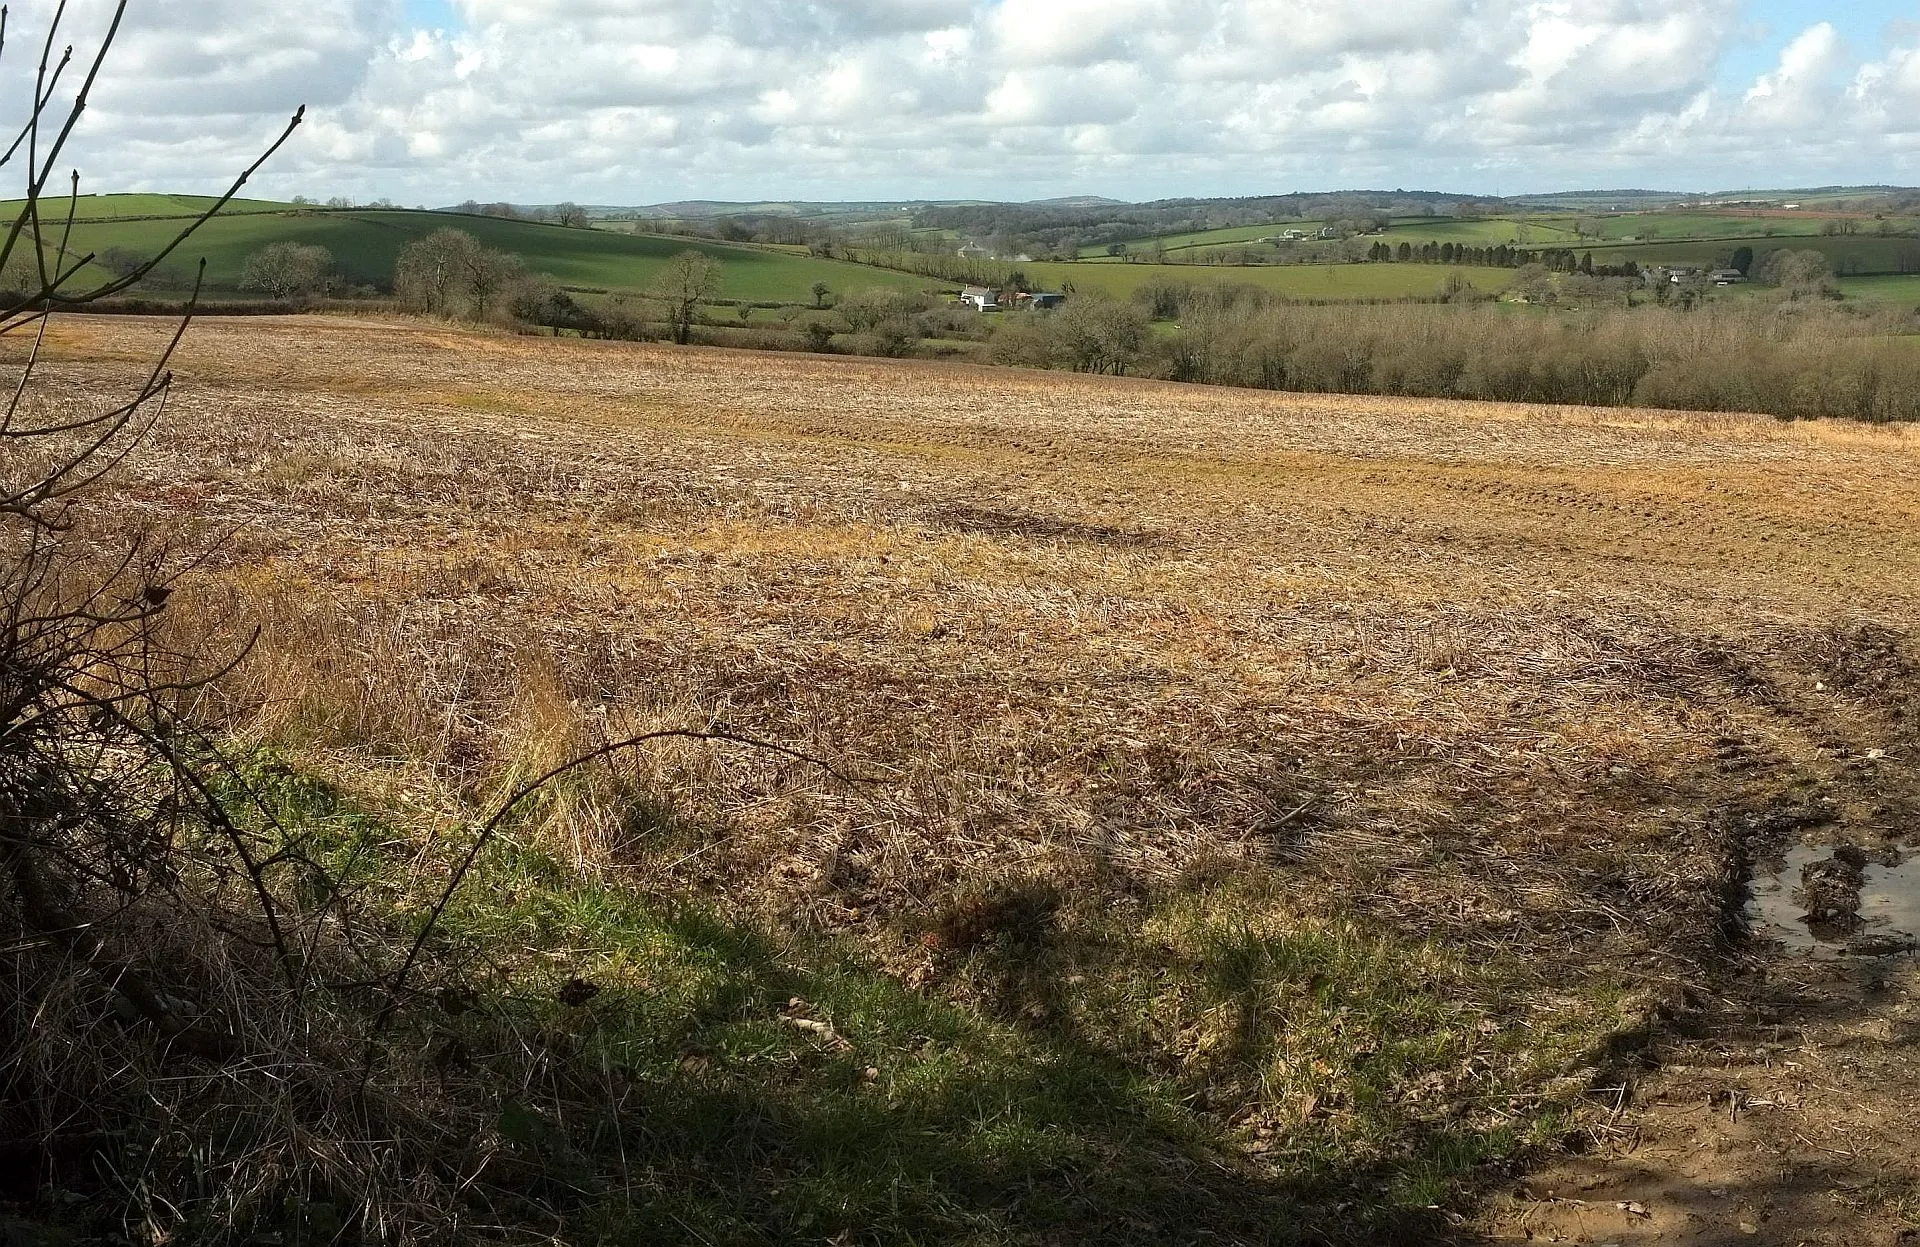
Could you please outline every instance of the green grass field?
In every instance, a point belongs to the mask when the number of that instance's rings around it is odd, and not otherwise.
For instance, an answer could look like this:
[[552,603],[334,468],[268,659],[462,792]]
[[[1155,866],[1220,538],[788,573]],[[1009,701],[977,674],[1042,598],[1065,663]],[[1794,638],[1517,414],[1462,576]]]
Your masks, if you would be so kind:
[[1022,266],[1033,280],[1050,290],[1069,286],[1081,293],[1097,290],[1125,298],[1144,285],[1156,281],[1250,285],[1291,298],[1338,300],[1393,299],[1434,295],[1450,275],[1458,275],[1489,294],[1506,288],[1513,279],[1513,270],[1453,265],[1395,264],[1285,265],[1240,267],[1169,264],[1043,262]]
[[[1395,245],[1404,241],[1418,245],[1429,241],[1464,243],[1481,246],[1496,246],[1504,243],[1539,247],[1576,245],[1581,241],[1573,229],[1573,218],[1497,218],[1476,219],[1396,217],[1384,237]],[[1287,229],[1299,229],[1313,235],[1322,222],[1289,220],[1273,223],[1178,234],[1128,243],[1131,251],[1143,252],[1156,242],[1170,251],[1236,246],[1275,236]],[[1080,257],[1090,259],[1106,256],[1105,246],[1083,248]]]
[[[1829,256],[1840,274],[1890,273],[1920,266],[1920,239],[1878,235],[1879,222],[1861,222],[1864,233],[1836,236],[1822,234],[1823,217],[1758,216],[1750,212],[1654,211],[1607,215],[1562,213],[1477,219],[1404,217],[1393,220],[1384,238],[1392,245],[1454,242],[1478,246],[1565,247],[1596,250],[1596,260],[1709,265],[1726,262],[1734,248],[1746,244],[1761,252],[1786,247],[1818,250]],[[1129,250],[1138,255],[1155,244],[1189,258],[1216,250],[1241,247],[1293,227],[1313,233],[1319,222],[1290,221],[1177,234],[1131,242]],[[1105,247],[1083,249],[1082,259],[1105,259]],[[1586,237],[1575,230],[1598,226],[1599,237]],[[1893,228],[1912,229],[1913,221],[1893,221]]]
[[1843,292],[1850,297],[1920,305],[1920,275],[1884,275],[1841,279],[1839,284]]
[[1809,218],[1758,217],[1750,213],[1667,212],[1662,211],[1591,217],[1585,216],[1563,218],[1562,223],[1570,230],[1575,220],[1599,223],[1604,241],[1622,241],[1630,239],[1642,242],[1764,237],[1770,229],[1777,238],[1819,234],[1822,221]]
[[[1411,220],[1393,225],[1377,239],[1394,246],[1405,243],[1418,247],[1430,243],[1451,243],[1487,247],[1505,244],[1541,248],[1579,245],[1581,240],[1570,230],[1536,221],[1523,221],[1501,218],[1484,220]],[[1222,242],[1168,249],[1189,258],[1244,246],[1244,242]],[[1284,245],[1276,253],[1284,255]],[[1277,227],[1266,227],[1269,233]]]
[[[326,246],[349,282],[381,285],[390,279],[398,252],[410,242],[444,226],[466,230],[491,247],[521,256],[529,268],[568,286],[627,291],[645,290],[669,258],[687,249],[706,253],[722,264],[722,297],[755,301],[810,302],[813,283],[823,281],[838,294],[873,287],[918,290],[930,283],[919,277],[793,253],[598,230],[580,230],[528,222],[403,210],[245,212],[215,218],[175,253],[168,265],[187,272],[204,256],[210,285],[230,288],[238,283],[246,257],[271,242],[288,241]],[[96,220],[76,225],[73,245],[83,252],[119,247],[146,254],[159,250],[180,227],[181,220]]]
[[[577,230],[530,222],[403,210],[323,210],[260,200],[237,200],[168,261],[175,277],[184,280],[200,257],[207,259],[209,286],[214,292],[236,288],[247,255],[274,241],[325,245],[348,282],[384,286],[402,247],[438,228],[466,229],[489,246],[521,256],[530,269],[576,289],[635,292],[648,288],[666,261],[684,249],[703,252],[722,264],[722,297],[731,300],[809,304],[816,281],[843,295],[866,289],[937,290],[954,284],[881,268],[814,257],[801,248],[738,246],[613,229]],[[1599,218],[1611,240],[1577,240],[1570,215],[1483,219],[1399,218],[1384,237],[1388,244],[1450,242],[1478,245],[1567,246],[1593,251],[1598,262],[1725,264],[1736,246],[1749,245],[1758,253],[1785,247],[1819,250],[1864,297],[1911,298],[1905,278],[1858,285],[1858,274],[1889,274],[1920,268],[1920,239],[1871,235],[1819,236],[1817,219],[1761,218],[1738,214],[1660,212]],[[1419,265],[1216,266],[1197,264],[1159,265],[1109,261],[1100,247],[1097,259],[1075,263],[1039,262],[1020,266],[1041,287],[1099,290],[1125,297],[1149,281],[1239,283],[1302,299],[1355,300],[1429,296],[1453,273],[1492,293],[1511,284],[1511,270]],[[73,245],[96,253],[117,247],[150,254],[166,243],[183,222],[213,202],[201,196],[113,195],[80,199]],[[1316,229],[1316,223],[1292,221],[1175,235],[1158,240],[1182,258],[1199,258],[1210,248],[1243,246],[1287,228]]]
[[[1320,228],[1320,222],[1289,220],[1278,222],[1168,235],[1157,238],[1146,237],[1127,243],[1129,251],[1145,251],[1157,242],[1168,250],[1216,245],[1249,243],[1264,237],[1275,236],[1287,229],[1300,229],[1311,234]],[[1103,244],[1080,249],[1081,258],[1101,257],[1107,255],[1107,246]]]
[[1474,246],[1497,246],[1503,244],[1522,244],[1539,247],[1572,245],[1578,240],[1567,223],[1536,219],[1502,218],[1473,220],[1440,218],[1429,220],[1415,218],[1396,221],[1389,228],[1385,239],[1395,245],[1402,241],[1419,244],[1430,241],[1464,243]]
[[[1272,932],[1247,920],[1272,899],[1256,885],[1189,890],[1130,925],[1036,883],[980,887],[973,902],[1009,925],[952,956],[954,990],[913,991],[843,938],[763,932],[713,909],[577,882],[560,858],[502,843],[446,912],[443,930],[460,947],[558,946],[597,987],[587,1007],[556,1002],[553,964],[530,956],[495,970],[475,1008],[442,1028],[479,1059],[460,1085],[498,1081],[498,1126],[508,1144],[539,1156],[548,1137],[570,1140],[544,1163],[579,1183],[566,1204],[584,1242],[1159,1243],[1173,1241],[1256,1242],[1287,1226],[1285,1241],[1318,1241],[1305,1227],[1340,1225],[1396,1242],[1433,1223],[1433,1206],[1471,1190],[1476,1168],[1547,1145],[1573,1121],[1571,1096],[1537,1097],[1497,1120],[1430,1121],[1410,1087],[1442,1085],[1472,1056],[1489,1098],[1521,1093],[1527,1064],[1576,1060],[1625,1006],[1611,988],[1572,997],[1517,1037],[1498,1034],[1484,1003],[1523,990],[1512,972],[1342,921],[1294,921]],[[1235,1126],[1195,1108],[1193,1070],[1157,1058],[1168,1034],[1223,1036],[1208,1068],[1258,1071],[1258,1096],[1295,1114],[1263,1168],[1247,1166]],[[366,872],[392,830],[348,807],[334,791],[266,756],[249,768],[275,818],[327,845],[329,865]],[[592,1078],[527,1080],[525,1033],[568,1035],[564,1070],[616,1070],[632,1096],[623,1119],[595,1116]],[[1338,1113],[1294,1108],[1338,1095]],[[646,1186],[603,1179],[644,1171]]]
[[[100,220],[151,217],[170,217],[185,218],[199,215],[216,202],[216,198],[207,196],[152,194],[114,194],[110,195],[82,195],[75,204],[74,215],[77,220]],[[227,215],[302,211],[299,206],[286,202],[235,198],[221,211]],[[59,222],[65,219],[69,202],[66,198],[49,196],[41,201],[42,220]],[[19,213],[25,201],[0,201],[0,213],[9,221]]]
[[1757,263],[1767,252],[1784,249],[1817,251],[1827,256],[1837,274],[1844,276],[1899,273],[1903,269],[1920,269],[1920,238],[1857,236],[1805,236],[1737,237],[1661,242],[1595,244],[1591,248],[1598,263],[1618,263],[1630,258],[1640,264],[1686,264],[1711,265],[1723,262],[1741,245],[1753,247]]

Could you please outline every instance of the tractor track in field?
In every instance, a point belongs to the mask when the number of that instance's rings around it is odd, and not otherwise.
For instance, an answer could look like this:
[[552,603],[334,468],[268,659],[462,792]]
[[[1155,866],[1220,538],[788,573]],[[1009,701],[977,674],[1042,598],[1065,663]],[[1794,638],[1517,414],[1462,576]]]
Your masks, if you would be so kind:
[[[1618,1087],[1616,1120],[1593,1149],[1527,1176],[1491,1204],[1482,1227],[1489,1241],[1694,1247],[1898,1247],[1920,1236],[1920,923],[1920,689],[1884,635],[1865,629],[1820,640],[1798,670],[1757,673],[1752,695],[1797,730],[1790,741],[1759,742],[1738,733],[1717,740],[1715,765],[1746,793],[1717,813],[1737,849],[1725,952],[1709,987],[1657,1037]],[[1835,894],[1836,863],[1865,862]],[[1848,911],[1835,920],[1817,920],[1837,898]]]

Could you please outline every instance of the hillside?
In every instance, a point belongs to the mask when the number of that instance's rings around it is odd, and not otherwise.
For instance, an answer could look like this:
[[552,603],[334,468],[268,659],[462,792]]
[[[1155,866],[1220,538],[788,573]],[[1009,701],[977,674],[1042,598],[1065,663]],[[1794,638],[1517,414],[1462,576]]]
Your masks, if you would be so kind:
[[[1788,910],[1742,914],[1749,884],[1858,844],[1882,864],[1913,861],[1920,443],[1907,429],[1738,417],[1295,395],[891,362],[462,334],[434,326],[292,318],[206,322],[176,360],[178,387],[152,450],[114,483],[101,524],[168,532],[236,531],[174,596],[173,619],[204,639],[258,636],[243,667],[222,678],[219,725],[263,757],[284,835],[310,836],[374,881],[372,894],[407,931],[501,781],[615,734],[675,725],[778,744],[661,742],[516,819],[483,859],[432,948],[435,993],[406,1004],[373,1088],[412,1089],[471,1138],[452,1207],[571,1242],[1456,1242],[1490,1193],[1509,1192],[1518,1232],[1565,1201],[1531,1201],[1510,1175],[1632,1139],[1701,1154],[1742,1122],[1697,1107],[1741,1069],[1745,1148],[1660,1189],[1618,1175],[1605,1198],[1802,1241],[1845,1199],[1855,1226],[1913,1227],[1912,968],[1820,934],[1828,960],[1788,956],[1816,939]],[[56,324],[47,347],[63,382],[132,376],[167,326],[95,317]],[[251,1172],[252,1138],[236,1125],[195,1153],[190,1171]],[[1685,1100],[1668,1115],[1625,1091],[1656,1063]],[[363,1136],[289,1133],[328,1161],[362,1156]],[[438,1208],[437,1170],[409,1189],[408,1216]],[[1817,1109],[1843,1082],[1872,1115]],[[87,1112],[111,1115],[123,1081],[102,1081]]]
[[[929,257],[861,245],[852,253],[872,264],[820,258],[806,247],[635,232],[633,228],[575,229],[496,216],[388,209],[333,209],[251,200],[234,204],[169,261],[147,288],[162,293],[184,289],[199,258],[206,258],[211,291],[234,292],[247,255],[274,241],[325,245],[348,286],[384,288],[401,248],[437,228],[460,227],[572,290],[601,293],[644,292],[671,256],[692,248],[720,262],[722,300],[811,307],[816,284],[839,296],[870,289],[933,293],[973,281],[1009,281],[1016,272],[1038,288],[1129,297],[1148,284],[1200,282],[1254,287],[1291,299],[1340,302],[1432,298],[1452,279],[1491,295],[1509,288],[1516,269],[1463,264],[1357,263],[1372,238],[1325,244],[1271,244],[1280,223],[1237,225],[1156,235],[1121,225],[1135,254],[1110,258],[1106,244],[1076,248],[1082,259],[972,265],[954,259],[948,233],[920,231],[915,245],[934,248]],[[1505,244],[1524,251],[1560,249],[1592,254],[1595,263],[1722,265],[1743,245],[1754,251],[1756,265],[1777,249],[1819,250],[1843,278],[1888,278],[1920,273],[1920,231],[1908,216],[1864,221],[1843,213],[1690,209],[1617,213],[1588,218],[1549,213],[1463,218],[1425,216],[1392,218],[1377,238],[1391,247],[1443,244],[1484,249]],[[81,201],[73,245],[85,251],[151,254],[211,201],[189,196],[92,196]],[[1151,210],[1079,199],[1031,205],[948,205],[939,212],[990,223],[1003,208],[1025,220],[1113,216],[1127,219],[1218,210],[1177,200]],[[1865,298],[1904,298],[1905,283],[1875,279],[1847,287]],[[768,205],[750,205],[756,215],[733,218],[729,238],[761,237],[748,227],[767,219]],[[866,238],[872,226],[823,216],[845,233],[823,239]],[[1267,201],[1231,201],[1232,212],[1260,216]],[[940,275],[898,271],[891,263]],[[1293,227],[1313,222],[1281,217]]]
[[[180,219],[203,213],[217,202],[212,196],[152,194],[104,194],[82,196],[71,204],[76,220],[137,220],[145,218]],[[237,198],[229,201],[222,210],[227,215],[287,213],[298,210],[298,205],[277,201]],[[71,201],[64,198],[50,197],[42,201],[43,220],[56,225],[65,220]],[[10,221],[20,213],[24,200],[0,201],[0,215]]]
[[[495,248],[521,256],[531,269],[570,287],[603,290],[644,290],[671,256],[692,248],[722,263],[722,297],[741,300],[799,303],[811,302],[810,287],[823,281],[836,290],[876,287],[919,289],[923,279],[772,249],[743,247],[650,235],[579,229],[492,217],[400,210],[336,210],[256,202],[247,211],[222,214],[206,224],[168,264],[180,281],[203,256],[208,264],[208,280],[215,288],[236,288],[247,255],[271,242],[289,241],[328,247],[345,279],[356,284],[383,285],[390,281],[396,256],[406,244],[439,228],[461,228]],[[207,201],[167,196],[104,196],[82,201],[88,211],[74,231],[74,248],[98,254],[117,247],[148,255],[158,251]]]

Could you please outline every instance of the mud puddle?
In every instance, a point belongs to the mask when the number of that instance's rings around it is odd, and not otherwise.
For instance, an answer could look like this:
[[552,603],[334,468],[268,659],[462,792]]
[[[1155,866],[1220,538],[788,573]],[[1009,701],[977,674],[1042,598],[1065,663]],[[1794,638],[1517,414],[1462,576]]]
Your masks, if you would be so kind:
[[1749,931],[1757,938],[1778,941],[1790,951],[1822,957],[1879,956],[1913,952],[1920,943],[1920,854],[1890,846],[1869,851],[1848,844],[1800,844],[1791,845],[1782,856],[1761,859],[1751,883],[1745,914]]

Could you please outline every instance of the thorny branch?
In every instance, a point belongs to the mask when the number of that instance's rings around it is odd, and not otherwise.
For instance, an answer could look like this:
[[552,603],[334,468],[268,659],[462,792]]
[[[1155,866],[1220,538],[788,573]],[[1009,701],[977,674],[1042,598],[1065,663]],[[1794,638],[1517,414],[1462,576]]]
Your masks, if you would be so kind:
[[[198,303],[199,284],[176,331],[128,396],[80,408],[40,398],[36,385],[50,313],[93,303],[135,284],[221,210],[302,121],[300,111],[222,196],[131,272],[89,289],[71,288],[93,256],[72,251],[80,175],[70,174],[65,210],[55,219],[44,214],[46,194],[122,27],[127,5],[120,0],[71,97],[62,102],[62,84],[76,59],[71,45],[55,54],[67,9],[63,0],[53,15],[36,66],[27,118],[0,156],[0,168],[25,158],[25,196],[11,221],[0,227],[0,270],[27,247],[30,289],[0,299],[0,337],[32,325],[35,337],[0,416],[0,741],[0,917],[16,927],[0,940],[8,957],[38,948],[59,947],[179,1051],[223,1061],[242,1051],[233,1026],[194,1016],[196,1007],[157,987],[131,954],[122,919],[146,906],[188,904],[177,850],[201,830],[223,835],[241,863],[284,967],[293,963],[262,868],[173,734],[183,705],[231,666],[175,647],[162,627],[167,600],[187,567],[167,545],[139,535],[115,552],[77,531],[70,503],[139,449],[165,414],[173,382],[170,366]],[[9,12],[0,6],[0,60],[8,48]]]

